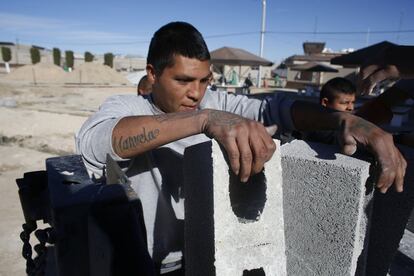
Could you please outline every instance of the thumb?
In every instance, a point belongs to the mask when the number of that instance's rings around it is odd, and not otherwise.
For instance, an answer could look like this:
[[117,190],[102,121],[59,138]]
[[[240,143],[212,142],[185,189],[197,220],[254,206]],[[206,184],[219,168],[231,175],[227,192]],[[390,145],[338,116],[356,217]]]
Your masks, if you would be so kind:
[[346,127],[345,123],[343,123],[340,131],[338,134],[338,141],[341,148],[341,151],[343,154],[351,156],[352,155],[356,152],[357,148],[357,142],[353,136],[348,133]]
[[352,155],[356,152],[357,148],[357,147],[356,143],[352,143],[354,144],[343,144],[342,147],[342,152],[343,154],[351,156]]
[[269,135],[272,136],[276,133],[278,127],[276,126],[278,125],[272,125],[264,128],[266,129],[266,130]]

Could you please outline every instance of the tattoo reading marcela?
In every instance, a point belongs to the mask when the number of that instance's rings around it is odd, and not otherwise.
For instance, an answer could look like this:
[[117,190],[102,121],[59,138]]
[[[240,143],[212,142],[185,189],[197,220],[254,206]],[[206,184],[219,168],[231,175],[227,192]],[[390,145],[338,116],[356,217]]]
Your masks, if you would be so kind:
[[122,152],[131,149],[135,148],[140,145],[148,143],[156,139],[159,134],[159,129],[155,129],[148,131],[143,127],[142,132],[138,134],[133,136],[129,136],[125,137],[121,136],[118,141],[115,137],[113,140],[113,148],[116,148]]

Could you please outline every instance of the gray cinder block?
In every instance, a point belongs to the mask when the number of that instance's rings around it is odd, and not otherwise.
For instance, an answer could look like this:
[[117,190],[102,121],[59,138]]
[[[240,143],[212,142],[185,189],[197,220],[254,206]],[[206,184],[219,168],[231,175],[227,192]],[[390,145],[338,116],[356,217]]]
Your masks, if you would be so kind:
[[[319,275],[355,275],[358,260],[364,246],[364,240],[367,229],[370,208],[367,207],[372,198],[372,192],[367,191],[366,185],[372,188],[372,183],[368,184],[370,163],[340,154],[335,154],[338,149],[334,146],[311,143],[297,140],[282,146],[283,192],[285,232],[288,275],[300,276]],[[362,264],[365,257],[361,256]]]
[[286,275],[286,263],[283,220],[282,181],[280,150],[276,152],[271,160],[266,163],[264,171],[250,179],[248,183],[240,183],[230,171],[217,142],[212,141],[187,148],[184,155],[185,223],[185,247],[186,275],[279,275]]

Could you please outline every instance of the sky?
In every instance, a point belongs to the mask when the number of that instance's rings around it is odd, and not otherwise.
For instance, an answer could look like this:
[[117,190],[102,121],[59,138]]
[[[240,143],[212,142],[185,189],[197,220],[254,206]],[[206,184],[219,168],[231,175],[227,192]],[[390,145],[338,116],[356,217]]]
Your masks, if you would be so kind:
[[[98,55],[108,52],[116,54],[128,54],[146,57],[152,34],[163,25],[172,21],[185,21],[191,23],[203,34],[210,51],[226,46],[244,49],[258,55],[260,54],[260,35],[262,23],[262,8],[263,0],[140,0],[35,0],[15,0],[4,2],[0,11],[0,41],[41,46],[48,48],[58,47],[61,51],[70,50],[83,54],[86,50]],[[345,1],[331,0],[266,0],[265,28],[263,50],[263,57],[277,63],[292,55],[303,53],[302,42],[307,41],[325,42],[327,48],[337,51],[350,48],[357,49],[386,40],[402,45],[414,45],[414,0],[349,0]]]

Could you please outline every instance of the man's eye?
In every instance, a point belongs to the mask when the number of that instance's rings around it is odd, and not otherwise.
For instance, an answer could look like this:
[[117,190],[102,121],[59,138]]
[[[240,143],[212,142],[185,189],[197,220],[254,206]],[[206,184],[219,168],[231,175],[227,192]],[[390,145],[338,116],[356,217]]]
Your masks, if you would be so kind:
[[177,83],[178,82],[181,84],[186,84],[190,81],[183,79],[177,79]]

